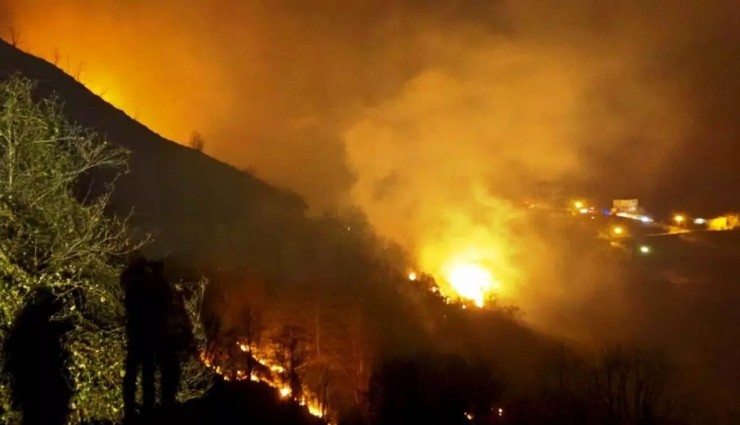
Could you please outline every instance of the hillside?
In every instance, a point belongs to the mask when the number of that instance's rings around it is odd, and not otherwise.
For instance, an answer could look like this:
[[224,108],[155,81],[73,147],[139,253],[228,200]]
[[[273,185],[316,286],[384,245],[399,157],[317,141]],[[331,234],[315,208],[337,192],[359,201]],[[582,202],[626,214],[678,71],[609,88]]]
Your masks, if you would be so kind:
[[94,130],[111,142],[126,147],[131,151],[130,172],[117,181],[112,206],[117,214],[127,215],[133,211],[132,224],[138,231],[154,234],[157,244],[151,248],[153,255],[168,254],[186,262],[215,263],[223,268],[238,265],[246,258],[254,259],[256,264],[265,264],[263,260],[273,257],[293,223],[301,223],[306,205],[297,195],[270,185],[247,173],[162,137],[94,94],[79,82],[50,63],[26,53],[0,40],[0,79],[18,73],[38,82],[37,95],[43,97],[55,94],[64,105],[64,112],[70,121]]

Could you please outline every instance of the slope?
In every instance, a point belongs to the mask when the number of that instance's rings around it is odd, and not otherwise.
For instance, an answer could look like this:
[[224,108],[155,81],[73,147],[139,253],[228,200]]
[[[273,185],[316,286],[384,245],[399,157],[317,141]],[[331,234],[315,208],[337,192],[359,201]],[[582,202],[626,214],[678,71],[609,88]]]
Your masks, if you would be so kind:
[[177,144],[160,136],[91,92],[79,82],[50,63],[25,53],[0,39],[0,79],[18,73],[38,82],[37,95],[44,98],[54,93],[63,104],[65,116],[80,126],[94,130],[111,142],[126,147],[131,151],[130,172],[117,181],[112,206],[116,214],[132,214],[133,228],[140,233],[151,233],[158,242],[150,248],[154,256],[168,254],[182,261],[232,268],[245,261],[261,264],[279,252],[280,241],[285,240],[289,232],[302,222],[305,206],[301,198],[290,192],[276,188],[248,174],[196,151]]

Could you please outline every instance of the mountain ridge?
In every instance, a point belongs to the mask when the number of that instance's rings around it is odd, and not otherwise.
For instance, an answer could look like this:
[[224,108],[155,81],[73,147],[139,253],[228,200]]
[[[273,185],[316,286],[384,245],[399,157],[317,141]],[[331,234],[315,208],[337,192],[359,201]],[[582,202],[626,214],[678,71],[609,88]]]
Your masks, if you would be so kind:
[[[295,193],[276,187],[230,165],[163,137],[95,94],[74,78],[49,62],[25,52],[0,39],[0,80],[18,74],[35,81],[37,85],[34,95],[40,98],[54,96],[62,103],[63,112],[69,121],[94,131],[106,140],[131,150],[129,172],[117,180],[111,201],[113,213],[131,216],[131,224],[135,232],[152,233],[157,242],[151,249],[153,255],[172,255],[183,261],[208,264],[217,263],[219,267],[238,267],[243,258],[264,257],[279,250],[279,235],[285,236],[287,222],[298,224],[305,219],[306,203]],[[251,241],[234,244],[233,240],[241,235]]]

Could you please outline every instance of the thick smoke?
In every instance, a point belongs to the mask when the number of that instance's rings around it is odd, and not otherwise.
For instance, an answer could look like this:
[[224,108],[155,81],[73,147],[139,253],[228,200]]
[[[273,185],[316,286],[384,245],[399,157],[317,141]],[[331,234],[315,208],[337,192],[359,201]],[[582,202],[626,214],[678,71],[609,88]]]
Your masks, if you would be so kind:
[[[522,217],[515,206],[522,198],[542,196],[550,186],[571,188],[569,195],[611,197],[638,196],[656,210],[680,207],[698,211],[726,208],[738,200],[738,121],[733,102],[740,96],[739,14],[733,0],[677,5],[673,2],[570,2],[567,8],[554,2],[428,2],[412,1],[367,2],[319,1],[150,1],[96,0],[0,1],[5,36],[13,29],[20,47],[57,63],[116,105],[164,135],[185,144],[195,129],[205,136],[205,152],[302,194],[316,211],[358,205],[381,235],[400,241],[422,267],[436,271],[449,256],[475,246],[479,255],[518,303],[531,310],[583,294],[583,287],[557,285],[573,272],[558,271],[559,253],[569,247],[553,244],[563,233],[532,227],[541,223]],[[600,264],[580,270],[584,281],[600,278]],[[728,194],[716,200],[719,190]]]
[[[409,151],[405,146],[422,148],[431,142],[411,133],[404,134],[388,120],[428,130],[425,119],[436,121],[442,132],[466,131],[454,138],[437,136],[434,141],[462,150],[449,161],[464,162],[487,186],[504,177],[510,192],[543,180],[572,176],[585,188],[665,198],[665,184],[693,179],[690,169],[705,162],[717,162],[706,183],[731,188],[728,154],[736,153],[729,138],[738,133],[731,104],[738,91],[737,12],[732,1],[705,2],[677,7],[671,2],[570,3],[568,8],[549,2],[415,2],[283,2],[175,1],[136,2],[119,0],[5,1],[0,2],[5,35],[13,28],[21,47],[55,61],[132,115],[169,137],[185,143],[194,129],[205,135],[207,152],[241,167],[249,167],[265,178],[299,191],[318,211],[345,201],[355,179],[368,180],[365,158],[345,160],[345,150],[378,135],[357,130],[377,123],[395,134],[377,142],[393,150]],[[415,163],[386,152],[391,167],[412,169]],[[683,196],[697,206],[706,200],[703,194],[691,192]],[[412,139],[397,147],[399,137]],[[686,153],[702,156],[696,163]]]

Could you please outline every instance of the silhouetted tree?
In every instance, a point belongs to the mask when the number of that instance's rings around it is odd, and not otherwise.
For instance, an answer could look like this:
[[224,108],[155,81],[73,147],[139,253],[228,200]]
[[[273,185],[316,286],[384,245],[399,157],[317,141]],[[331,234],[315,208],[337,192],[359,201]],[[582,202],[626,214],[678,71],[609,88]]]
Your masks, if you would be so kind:
[[429,423],[460,424],[468,424],[470,420],[466,414],[473,418],[484,418],[491,414],[502,393],[502,384],[487,368],[468,363],[458,356],[418,356],[409,360],[394,360],[383,363],[376,368],[371,379],[370,398],[372,418],[371,423],[376,424]]
[[246,353],[246,375],[249,377],[257,365],[254,355],[254,351],[259,342],[261,334],[264,328],[262,320],[262,316],[261,312],[251,305],[246,305],[243,309],[240,317],[239,328],[240,343],[242,351]]
[[20,34],[18,30],[15,26],[11,26],[9,29],[10,44],[15,47],[18,47],[20,43],[21,39]]
[[299,371],[305,364],[308,354],[306,346],[306,337],[304,329],[294,326],[288,325],[283,327],[276,340],[278,348],[276,355],[277,360],[285,368],[285,372],[291,392],[291,397],[296,400],[300,400],[302,393],[302,386]]
[[658,353],[642,350],[628,350],[618,345],[604,349],[592,367],[591,400],[599,409],[604,421],[612,423],[654,424],[669,413],[671,405],[666,396],[669,373],[669,369],[666,362]]
[[205,145],[205,141],[201,134],[196,131],[192,133],[191,134],[188,144],[191,148],[200,152],[204,150]]
[[541,411],[529,411],[527,416],[540,423],[565,424],[583,424],[592,423],[615,424],[649,424],[668,423],[673,405],[669,396],[668,387],[671,372],[667,362],[659,353],[645,350],[627,349],[620,346],[612,346],[605,348],[589,359],[578,356],[566,346],[562,345],[555,356],[553,385],[546,391]]

